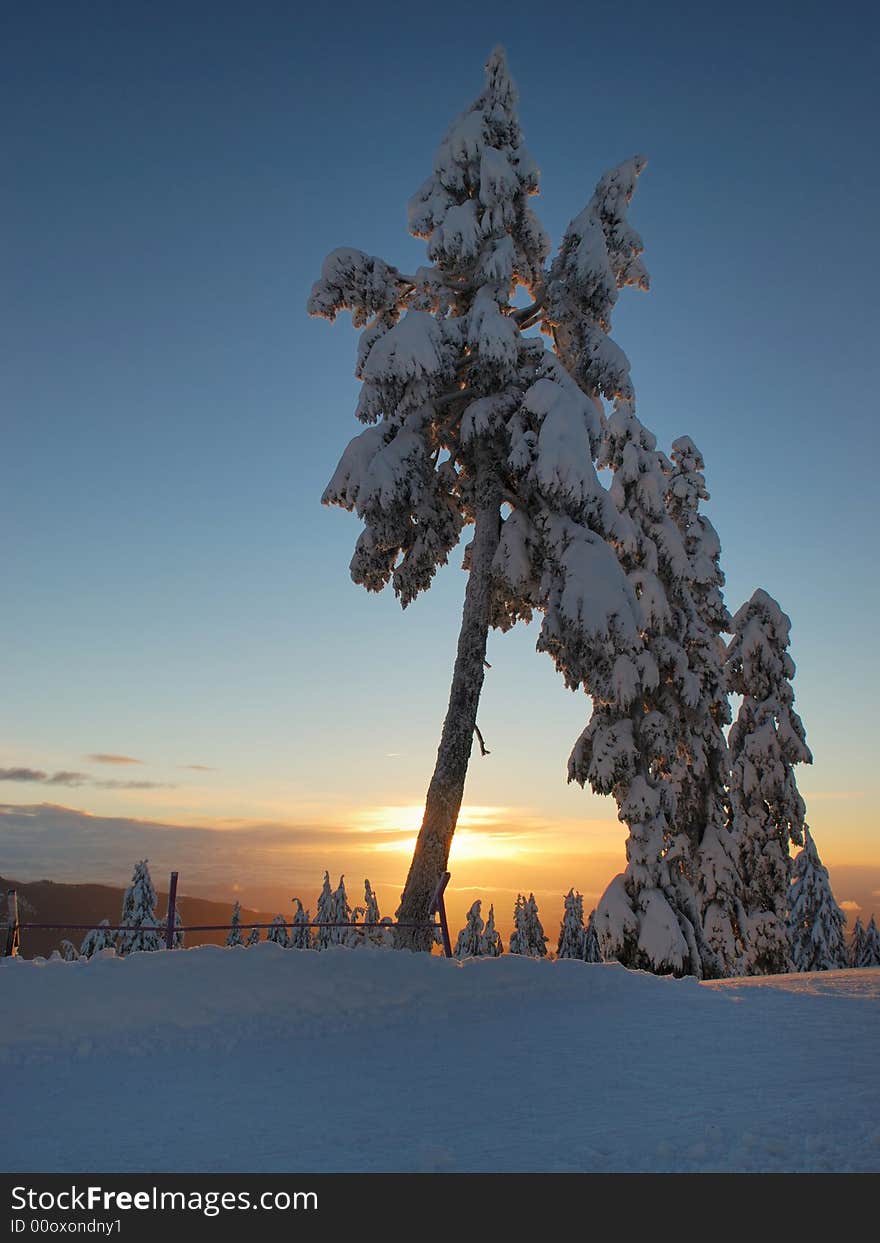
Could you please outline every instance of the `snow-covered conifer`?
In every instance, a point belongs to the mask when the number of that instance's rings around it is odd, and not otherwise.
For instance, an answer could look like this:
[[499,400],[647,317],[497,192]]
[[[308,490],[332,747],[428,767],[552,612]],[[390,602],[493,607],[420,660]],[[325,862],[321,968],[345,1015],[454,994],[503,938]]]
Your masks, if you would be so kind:
[[604,961],[597,930],[595,917],[596,913],[594,909],[589,916],[583,943],[583,960],[590,963],[600,963]]
[[500,934],[495,927],[494,904],[490,904],[490,911],[480,941],[479,955],[490,957],[497,957],[503,954],[503,944]]
[[291,899],[295,903],[297,908],[290,926],[290,938],[289,943],[291,948],[300,949],[312,949],[312,938],[310,925],[311,919],[310,911],[304,908],[303,903],[297,896]]
[[626,873],[612,881],[596,908],[597,931],[604,956],[631,966],[661,973],[702,975],[705,953],[699,904],[693,881],[695,866],[691,839],[675,822],[677,791],[673,775],[692,742],[690,725],[701,696],[700,680],[691,669],[685,645],[690,565],[682,536],[666,506],[667,479],[673,469],[635,413],[633,397],[616,399],[600,461],[613,471],[611,491],[621,513],[616,552],[642,607],[643,647],[634,660],[620,656],[613,671],[620,688],[615,702],[594,701],[592,716],[569,759],[569,779],[616,798],[619,819],[629,827]]
[[123,929],[119,934],[117,949],[120,954],[127,954],[138,951],[153,951],[163,949],[165,942],[156,912],[157,896],[150,877],[147,859],[136,863],[131,883],[125,892],[120,923]]
[[874,915],[872,913],[865,934],[864,944],[858,962],[853,962],[853,966],[864,967],[880,967],[880,931],[876,924]]
[[250,932],[245,943],[249,947],[258,944],[260,941],[260,928],[255,926],[251,928]]
[[109,930],[109,920],[104,918],[98,926],[87,933],[80,948],[80,957],[90,958],[106,949],[116,949],[117,933]]
[[723,599],[724,576],[720,566],[720,542],[711,521],[699,511],[700,503],[708,499],[702,455],[690,437],[682,436],[673,442],[671,454],[673,465],[667,476],[666,505],[683,541],[688,563],[686,579],[670,587],[671,602],[679,611],[681,640],[690,668],[697,680],[698,698],[685,711],[683,745],[670,773],[676,799],[675,826],[687,835],[692,882],[695,887],[703,924],[701,953],[704,976],[736,974],[743,954],[743,930],[745,923],[737,843],[731,825],[728,794],[729,754],[724,730],[731,720],[725,677],[726,646],[722,634],[731,630],[732,621]]
[[734,834],[738,842],[747,932],[742,970],[746,974],[770,974],[787,971],[790,957],[787,916],[792,868],[789,844],[803,845],[805,807],[796,785],[793,765],[812,762],[802,723],[793,706],[794,695],[791,683],[796,668],[788,651],[791,621],[773,598],[759,588],[733,618],[733,636],[727,651],[727,682],[729,690],[743,699],[729,736],[731,769],[730,792]]
[[564,909],[557,946],[557,959],[584,959],[585,938],[583,896],[572,888],[564,898]]
[[80,954],[73,943],[67,939],[63,939],[60,944],[60,951],[62,960],[70,962],[79,960]]
[[322,888],[318,900],[315,921],[318,926],[314,929],[313,947],[318,950],[322,950],[335,943],[332,936],[337,930],[330,926],[334,923],[336,907],[334,893],[330,885],[329,872],[325,871]]
[[282,914],[277,914],[273,919],[267,932],[266,941],[278,944],[284,948],[290,948],[290,940],[286,922]]
[[226,940],[227,947],[241,946],[243,943],[241,928],[241,913],[240,900],[235,899],[231,920],[231,927]]
[[358,943],[385,947],[388,943],[388,933],[387,920],[384,926],[376,894],[371,885],[369,879],[364,880],[364,907],[357,909],[362,912],[364,927],[358,938]]
[[[309,298],[309,312],[332,320],[343,309],[363,328],[356,369],[362,388],[356,416],[369,426],[347,446],[323,500],[356,511],[365,524],[351,564],[352,577],[371,591],[391,584],[404,607],[428,587],[469,523],[475,528],[464,557],[468,580],[449,704],[418,841],[397,918],[407,924],[425,923],[438,877],[445,869],[462,798],[483,680],[488,629],[544,615],[537,646],[551,655],[568,685],[617,701],[616,661],[639,647],[640,610],[608,543],[619,516],[596,474],[593,461],[604,427],[600,398],[628,397],[628,363],[607,334],[618,290],[626,285],[646,286],[639,236],[626,224],[626,209],[644,160],[631,160],[605,176],[587,207],[569,228],[559,256],[547,270],[548,242],[528,203],[538,188],[537,168],[525,148],[516,113],[516,93],[501,50],[489,56],[483,93],[449,128],[438,149],[432,173],[410,203],[410,231],[427,241],[429,265],[411,273],[350,248],[331,253]],[[398,929],[398,944],[426,950],[433,940],[428,929]],[[534,302],[518,309],[512,299],[518,285],[525,287]],[[526,332],[537,324],[553,348]]]
[[527,900],[523,894],[518,894],[515,903],[513,915],[514,923],[514,929],[509,942],[509,953],[517,955],[527,955],[528,951],[527,918]]
[[333,923],[339,925],[329,930],[331,934],[330,944],[345,945],[353,943],[355,928],[343,926],[353,922],[353,912],[348,900],[344,884],[344,875],[341,875],[336,889],[333,894]]
[[547,944],[548,938],[545,934],[539,915],[537,903],[533,893],[530,893],[528,901],[528,934],[529,954],[536,957],[545,957],[547,953]]
[[790,889],[790,908],[788,920],[791,959],[794,969],[801,972],[838,969],[849,966],[849,956],[844,933],[846,917],[834,898],[827,869],[822,864],[809,828],[803,823],[804,846],[794,860],[793,873],[794,879]]
[[517,896],[514,911],[514,931],[509,942],[509,953],[534,957],[545,957],[547,952],[546,944],[548,939],[545,934],[539,917],[537,904],[533,892],[527,900],[522,893]]
[[467,913],[465,927],[459,932],[454,952],[454,956],[459,959],[480,956],[482,951],[482,942],[485,929],[485,925],[481,915],[481,900],[476,900]]
[[857,917],[854,925],[849,948],[849,966],[856,968],[866,965],[863,961],[867,940],[867,933],[861,917]]

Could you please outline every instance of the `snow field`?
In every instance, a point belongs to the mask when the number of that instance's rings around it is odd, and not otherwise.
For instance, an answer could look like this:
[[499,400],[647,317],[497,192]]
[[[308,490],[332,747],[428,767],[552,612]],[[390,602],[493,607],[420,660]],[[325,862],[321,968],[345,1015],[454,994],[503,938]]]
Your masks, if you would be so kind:
[[0,965],[3,1028],[0,1063],[15,1139],[5,1155],[9,1172],[166,1171],[867,1171],[880,1169],[880,1081],[876,1073],[880,1008],[880,970],[869,969],[701,984],[625,971],[620,965],[538,961],[514,956],[463,961],[369,949],[300,953],[264,943],[250,949],[214,947],[75,962],[4,960]]

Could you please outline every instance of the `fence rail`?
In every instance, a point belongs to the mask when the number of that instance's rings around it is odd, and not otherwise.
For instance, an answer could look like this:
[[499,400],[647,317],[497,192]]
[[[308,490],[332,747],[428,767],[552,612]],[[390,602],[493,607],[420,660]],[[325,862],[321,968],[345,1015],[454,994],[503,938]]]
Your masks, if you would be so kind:
[[[422,928],[440,932],[445,956],[451,958],[452,952],[445,907],[444,893],[450,879],[450,872],[444,872],[439,879],[428,913],[433,917],[427,921],[398,921],[386,920],[379,922],[335,921],[307,921],[290,926],[314,928],[344,928],[371,929]],[[21,932],[31,930],[90,931],[96,928],[96,924],[27,922],[20,922],[16,890],[7,890],[7,910],[5,922],[0,922],[0,958],[20,955]],[[194,925],[179,925],[176,919],[177,912],[176,897],[178,873],[173,871],[170,879],[167,918],[160,923],[136,926],[149,931],[164,931],[167,950],[173,949],[175,936],[190,932],[213,932],[255,929],[270,929],[277,924],[264,922],[229,924]],[[133,925],[100,923],[97,927],[109,932],[134,931]],[[433,920],[434,914],[438,917],[438,923]]]

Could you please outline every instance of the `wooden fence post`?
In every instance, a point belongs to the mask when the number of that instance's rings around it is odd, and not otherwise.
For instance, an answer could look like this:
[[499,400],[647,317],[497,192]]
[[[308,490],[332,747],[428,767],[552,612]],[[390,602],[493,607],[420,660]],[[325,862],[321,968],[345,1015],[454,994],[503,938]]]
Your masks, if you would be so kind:
[[166,949],[170,950],[174,948],[174,939],[176,927],[176,898],[178,878],[178,871],[173,871],[170,876],[167,917],[166,934]]
[[445,957],[449,958],[453,957],[445,906],[444,896],[445,890],[451,878],[451,874],[447,870],[439,878],[429,913],[433,917],[436,911],[439,917]]
[[7,907],[5,927],[0,927],[0,949],[3,957],[14,957],[18,955],[20,947],[20,935],[17,893],[15,889],[9,889],[7,893]]

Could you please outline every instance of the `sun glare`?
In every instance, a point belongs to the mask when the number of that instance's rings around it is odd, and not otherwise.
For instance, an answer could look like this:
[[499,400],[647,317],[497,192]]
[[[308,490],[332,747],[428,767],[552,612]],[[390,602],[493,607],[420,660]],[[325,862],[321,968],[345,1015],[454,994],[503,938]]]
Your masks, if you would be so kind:
[[[524,846],[524,835],[510,827],[513,822],[512,809],[501,806],[464,806],[460,813],[450,858],[450,862],[477,859],[508,859],[529,852]],[[381,835],[387,839],[373,843],[372,849],[381,852],[412,854],[422,819],[424,808],[422,804],[381,806],[364,810],[356,818],[356,828],[363,833]]]

